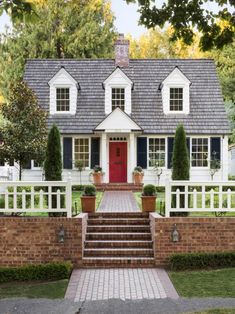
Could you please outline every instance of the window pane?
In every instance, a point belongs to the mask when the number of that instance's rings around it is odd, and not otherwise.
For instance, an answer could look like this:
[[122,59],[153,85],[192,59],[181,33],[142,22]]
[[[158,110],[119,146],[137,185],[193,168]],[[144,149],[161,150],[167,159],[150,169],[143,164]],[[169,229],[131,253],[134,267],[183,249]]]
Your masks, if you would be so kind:
[[74,157],[75,161],[82,161],[84,167],[89,167],[89,139],[87,138],[76,138],[74,142]]
[[69,88],[57,88],[56,91],[56,110],[59,111],[69,111],[70,109],[70,92]]
[[192,141],[192,157],[191,161],[192,167],[207,167],[208,165],[208,139],[206,138],[193,138]]
[[165,166],[165,139],[163,138],[149,138],[149,166],[152,167],[158,166],[163,167]]
[[112,110],[116,109],[118,107],[124,111],[125,109],[125,89],[123,88],[112,88]]
[[170,88],[170,111],[182,111],[183,109],[183,88]]

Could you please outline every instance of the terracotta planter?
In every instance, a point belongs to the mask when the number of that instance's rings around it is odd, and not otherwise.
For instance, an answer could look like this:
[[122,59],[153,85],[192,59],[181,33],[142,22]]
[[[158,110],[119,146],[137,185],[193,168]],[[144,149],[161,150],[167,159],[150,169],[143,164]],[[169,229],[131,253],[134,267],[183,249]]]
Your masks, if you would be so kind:
[[82,212],[90,213],[95,212],[96,202],[96,196],[81,196]]
[[94,184],[101,184],[102,183],[103,175],[101,172],[94,172],[93,175],[93,180]]
[[143,180],[143,178],[144,174],[142,173],[133,173],[133,176],[134,184],[142,184]]
[[141,196],[142,202],[142,211],[145,212],[155,212],[156,208],[156,196],[142,196],[144,195]]

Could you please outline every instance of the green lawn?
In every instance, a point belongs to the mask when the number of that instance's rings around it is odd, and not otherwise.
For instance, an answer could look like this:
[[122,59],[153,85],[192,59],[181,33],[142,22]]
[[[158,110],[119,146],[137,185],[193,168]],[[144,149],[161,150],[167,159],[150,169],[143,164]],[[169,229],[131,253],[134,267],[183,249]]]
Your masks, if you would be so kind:
[[229,269],[223,269],[207,271],[196,271],[174,272],[169,272],[170,277],[176,289],[181,297],[230,297],[235,298],[235,268],[231,268]]
[[0,298],[22,297],[29,298],[46,298],[51,299],[64,298],[68,283],[67,279],[63,280],[61,280],[53,282],[30,282],[32,283],[26,282],[15,282],[4,284],[0,284]]

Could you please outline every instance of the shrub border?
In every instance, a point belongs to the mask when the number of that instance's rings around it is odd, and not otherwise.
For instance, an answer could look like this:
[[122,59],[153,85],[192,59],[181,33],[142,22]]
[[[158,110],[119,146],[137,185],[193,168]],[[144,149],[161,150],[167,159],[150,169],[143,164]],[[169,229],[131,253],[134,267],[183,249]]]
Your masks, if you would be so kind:
[[178,271],[185,270],[211,269],[220,268],[226,268],[235,267],[235,252],[218,252],[216,253],[179,253],[171,255],[169,259],[169,266],[170,270]]

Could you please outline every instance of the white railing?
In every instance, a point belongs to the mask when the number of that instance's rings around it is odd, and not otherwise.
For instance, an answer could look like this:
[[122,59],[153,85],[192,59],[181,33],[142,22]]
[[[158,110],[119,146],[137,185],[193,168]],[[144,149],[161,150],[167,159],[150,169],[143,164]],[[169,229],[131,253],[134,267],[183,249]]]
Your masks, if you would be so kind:
[[225,212],[235,212],[235,181],[217,182],[203,182],[181,181],[167,181],[165,189],[165,205],[166,209],[165,214],[166,217],[170,217],[170,212],[214,212],[218,213]]
[[67,181],[42,181],[38,182],[14,181],[10,181],[0,182],[0,213],[46,213],[57,213],[66,212],[68,217],[72,217],[72,187],[71,180]]

